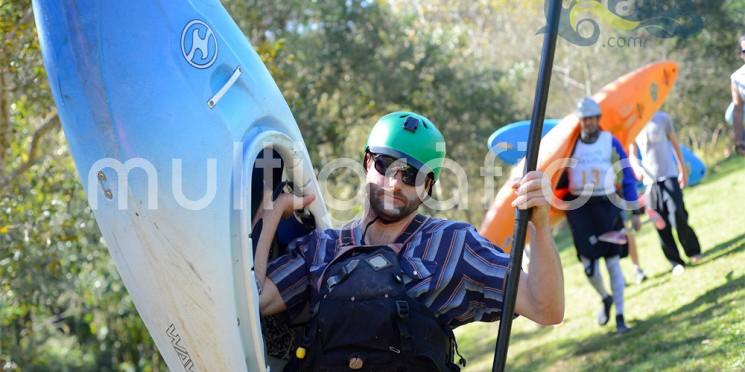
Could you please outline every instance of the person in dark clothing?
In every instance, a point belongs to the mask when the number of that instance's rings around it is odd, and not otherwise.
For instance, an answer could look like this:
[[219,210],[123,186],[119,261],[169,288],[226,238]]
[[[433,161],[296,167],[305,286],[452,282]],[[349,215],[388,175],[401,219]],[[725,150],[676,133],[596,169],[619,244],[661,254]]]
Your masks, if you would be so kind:
[[[682,190],[687,184],[688,174],[679,144],[675,135],[673,123],[669,115],[663,112],[658,112],[639,134],[634,142],[630,147],[631,163],[637,175],[641,175],[647,191],[648,206],[658,213],[665,221],[665,227],[658,230],[663,253],[673,266],[672,273],[678,275],[684,272],[685,263],[681,258],[673,234],[673,228],[677,231],[678,238],[687,256],[695,263],[700,260],[701,247],[695,232],[688,222],[688,213],[685,208]],[[641,155],[641,161],[637,156],[637,148]]]
[[[616,329],[618,334],[627,333],[631,329],[626,325],[624,315],[624,290],[625,282],[619,262],[621,258],[628,255],[628,240],[625,236],[619,240],[619,235],[623,236],[624,226],[620,204],[626,209],[634,209],[635,213],[632,217],[633,226],[640,225],[638,209],[632,207],[637,201],[633,172],[627,167],[623,167],[623,200],[617,201],[614,164],[627,161],[627,157],[620,142],[609,132],[600,130],[601,107],[592,98],[586,97],[578,102],[577,109],[580,122],[581,134],[575,145],[571,159],[573,163],[567,170],[565,174],[569,190],[568,198],[574,206],[566,210],[566,217],[571,230],[578,257],[583,264],[588,280],[602,299],[602,307],[598,314],[598,324],[603,325],[608,324],[611,306],[615,304],[616,316]],[[603,259],[610,278],[612,293],[607,293],[599,267],[599,261]]]
[[[362,158],[366,175],[364,216],[339,229],[316,230],[290,244],[288,253],[267,263],[270,245],[280,218],[313,202],[314,195],[280,194],[271,208],[261,210],[263,230],[256,248],[255,273],[260,299],[260,310],[263,315],[286,313],[291,320],[307,312],[310,318],[295,341],[295,358],[289,362],[303,370],[437,371],[457,370],[452,357],[457,353],[452,328],[475,321],[495,321],[500,319],[510,256],[480,235],[471,224],[424,216],[416,212],[438,180],[445,156],[444,137],[428,118],[412,112],[394,112],[382,117],[372,129]],[[531,208],[532,256],[526,271],[522,271],[517,293],[515,313],[542,324],[555,324],[562,321],[564,309],[563,276],[548,217],[549,203],[541,191],[542,172],[531,172],[512,184],[518,195],[512,205],[522,209]]]

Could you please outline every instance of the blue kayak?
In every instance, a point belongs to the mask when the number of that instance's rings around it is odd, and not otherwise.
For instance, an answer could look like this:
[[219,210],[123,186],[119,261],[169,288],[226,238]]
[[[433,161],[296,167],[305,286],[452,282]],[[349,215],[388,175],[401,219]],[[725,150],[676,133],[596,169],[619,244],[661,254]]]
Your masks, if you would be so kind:
[[[296,192],[312,192],[318,197],[304,215],[279,228],[283,235],[303,233],[302,228],[328,227],[328,217],[302,136],[283,96],[253,48],[218,0],[187,1],[161,0],[102,1],[34,0],[33,5],[46,70],[67,141],[104,239],[129,294],[171,371],[265,371],[267,366],[258,310],[258,292],[254,280],[252,247],[259,231],[252,231],[263,191],[292,181]],[[258,158],[269,162],[273,156],[275,173],[260,172]]]
[[689,173],[688,184],[690,186],[694,186],[700,183],[703,179],[707,173],[707,168],[701,159],[694,154],[689,148],[684,145],[680,145],[684,160]]
[[[524,120],[505,125],[494,132],[489,138],[487,142],[488,148],[503,162],[509,165],[515,165],[526,155],[527,145],[527,141],[530,129],[530,120]],[[553,119],[545,119],[542,131],[542,136],[544,136],[559,123],[559,120]]]

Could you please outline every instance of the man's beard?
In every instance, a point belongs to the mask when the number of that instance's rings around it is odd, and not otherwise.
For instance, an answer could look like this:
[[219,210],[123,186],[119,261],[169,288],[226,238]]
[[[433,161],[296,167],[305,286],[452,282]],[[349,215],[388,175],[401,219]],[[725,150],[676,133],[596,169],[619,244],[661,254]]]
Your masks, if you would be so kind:
[[580,134],[580,135],[582,142],[590,144],[594,143],[598,138],[599,136],[600,131],[599,127],[595,126],[593,130],[587,130],[589,131],[582,130]]
[[417,210],[422,201],[418,198],[411,200],[401,193],[393,192],[394,195],[404,201],[403,206],[396,206],[394,197],[389,192],[388,196],[380,186],[368,182],[368,199],[369,205],[375,215],[384,223],[393,223],[399,221]]

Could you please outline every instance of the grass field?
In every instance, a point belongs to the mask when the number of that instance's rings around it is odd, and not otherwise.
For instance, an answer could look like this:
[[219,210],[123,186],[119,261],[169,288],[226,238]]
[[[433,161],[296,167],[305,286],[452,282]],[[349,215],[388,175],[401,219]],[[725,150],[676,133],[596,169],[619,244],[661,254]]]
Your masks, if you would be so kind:
[[[627,322],[633,329],[626,335],[616,335],[614,321],[603,327],[596,324],[595,315],[600,306],[599,298],[585,278],[567,231],[562,231],[557,238],[565,275],[566,310],[564,322],[558,326],[542,327],[524,318],[514,320],[507,369],[514,371],[556,370],[565,371],[649,370],[702,371],[745,371],[745,158],[738,157],[726,160],[710,168],[709,173],[702,184],[684,191],[691,224],[698,234],[703,250],[703,260],[697,265],[688,267],[684,275],[673,277],[670,273],[670,265],[663,256],[654,228],[647,222],[637,236],[641,263],[650,279],[639,285],[633,284],[634,274],[630,260],[624,259],[622,264],[627,281],[625,311]],[[488,371],[491,367],[498,324],[474,323],[455,330],[461,352],[468,361],[467,371]],[[607,270],[601,265],[608,289]]]

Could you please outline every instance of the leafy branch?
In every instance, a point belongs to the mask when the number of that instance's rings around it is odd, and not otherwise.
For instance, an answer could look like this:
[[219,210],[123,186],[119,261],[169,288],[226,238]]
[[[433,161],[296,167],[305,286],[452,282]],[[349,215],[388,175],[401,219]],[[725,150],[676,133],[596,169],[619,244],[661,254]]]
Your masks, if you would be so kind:
[[36,162],[42,158],[40,154],[39,146],[42,140],[51,132],[59,127],[59,120],[56,108],[53,108],[41,121],[41,123],[35,131],[32,136],[31,142],[26,160],[8,175],[4,175],[0,174],[0,190],[6,187],[18,177],[32,167]]

